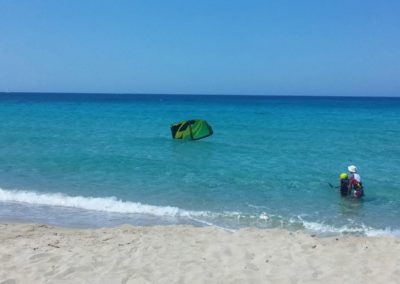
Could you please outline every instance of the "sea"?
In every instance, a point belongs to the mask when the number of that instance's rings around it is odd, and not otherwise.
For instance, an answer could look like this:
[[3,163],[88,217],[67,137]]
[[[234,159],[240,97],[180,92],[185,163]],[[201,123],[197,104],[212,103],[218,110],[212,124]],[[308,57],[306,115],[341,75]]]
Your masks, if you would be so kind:
[[[400,236],[400,98],[364,97],[318,97],[199,95],[21,93],[0,93],[0,222],[32,222],[76,228],[110,227],[125,224],[146,226],[186,224],[197,226],[217,226],[231,231],[253,226],[262,229],[277,228],[294,231],[301,230],[323,236],[349,234],[366,236],[389,235]],[[186,141],[172,139],[170,127],[173,123],[191,119],[205,119],[212,127],[215,134],[202,140]],[[338,193],[339,176],[350,165],[356,165],[364,185],[365,195],[362,199],[344,198]]]

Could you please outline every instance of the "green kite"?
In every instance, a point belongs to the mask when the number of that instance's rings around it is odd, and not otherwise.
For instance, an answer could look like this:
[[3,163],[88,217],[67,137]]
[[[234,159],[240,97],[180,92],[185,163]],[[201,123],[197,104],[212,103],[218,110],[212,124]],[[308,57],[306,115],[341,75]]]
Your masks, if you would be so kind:
[[188,120],[186,121],[179,122],[171,125],[171,129],[172,137],[175,139],[193,140],[197,140],[205,138],[212,135],[213,131],[210,125],[204,120]]

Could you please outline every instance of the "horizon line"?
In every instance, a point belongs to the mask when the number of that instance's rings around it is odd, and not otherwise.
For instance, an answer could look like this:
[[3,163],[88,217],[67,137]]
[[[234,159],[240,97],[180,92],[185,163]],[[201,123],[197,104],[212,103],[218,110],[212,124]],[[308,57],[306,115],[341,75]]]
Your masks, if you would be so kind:
[[84,95],[137,95],[160,96],[206,96],[213,97],[211,96],[242,97],[302,97],[306,97],[343,98],[400,98],[400,96],[392,96],[358,95],[352,95],[348,96],[342,95],[298,95],[294,94],[288,95],[264,94],[256,95],[258,94],[234,94],[216,93],[212,94],[192,93],[144,93],[136,92],[138,93],[122,92],[124,93],[118,92],[114,93],[110,92],[74,92],[52,91],[41,92],[39,91],[0,91],[0,94],[57,94]]

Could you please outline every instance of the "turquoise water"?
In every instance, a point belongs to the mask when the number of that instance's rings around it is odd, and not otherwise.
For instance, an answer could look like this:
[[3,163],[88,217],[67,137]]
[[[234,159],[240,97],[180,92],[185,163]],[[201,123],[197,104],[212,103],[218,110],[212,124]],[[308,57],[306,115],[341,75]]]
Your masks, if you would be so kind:
[[[37,221],[53,224],[88,227],[109,226],[124,223],[146,225],[188,223],[198,225],[210,224],[233,229],[249,226],[303,229],[324,234],[336,233],[377,234],[383,233],[399,235],[400,228],[400,99],[388,98],[196,96],[49,94],[10,94],[2,93],[0,99],[0,219],[7,220]],[[190,142],[172,140],[169,127],[171,123],[187,119],[206,119],[213,127],[214,135],[203,140]],[[342,197],[327,183],[338,184],[338,175],[351,164],[357,165],[364,184],[366,195],[361,201]]]

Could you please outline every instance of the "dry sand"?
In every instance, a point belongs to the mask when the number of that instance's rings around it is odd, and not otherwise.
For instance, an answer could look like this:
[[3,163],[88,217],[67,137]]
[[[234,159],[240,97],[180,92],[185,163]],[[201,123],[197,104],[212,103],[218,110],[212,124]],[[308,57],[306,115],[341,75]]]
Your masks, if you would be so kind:
[[197,228],[189,226],[134,227],[129,225],[114,228],[78,230],[31,224],[0,224],[0,283],[190,283],[400,283],[400,239],[392,237],[340,237],[320,238],[302,233],[276,230],[244,229],[233,233],[212,227]]

